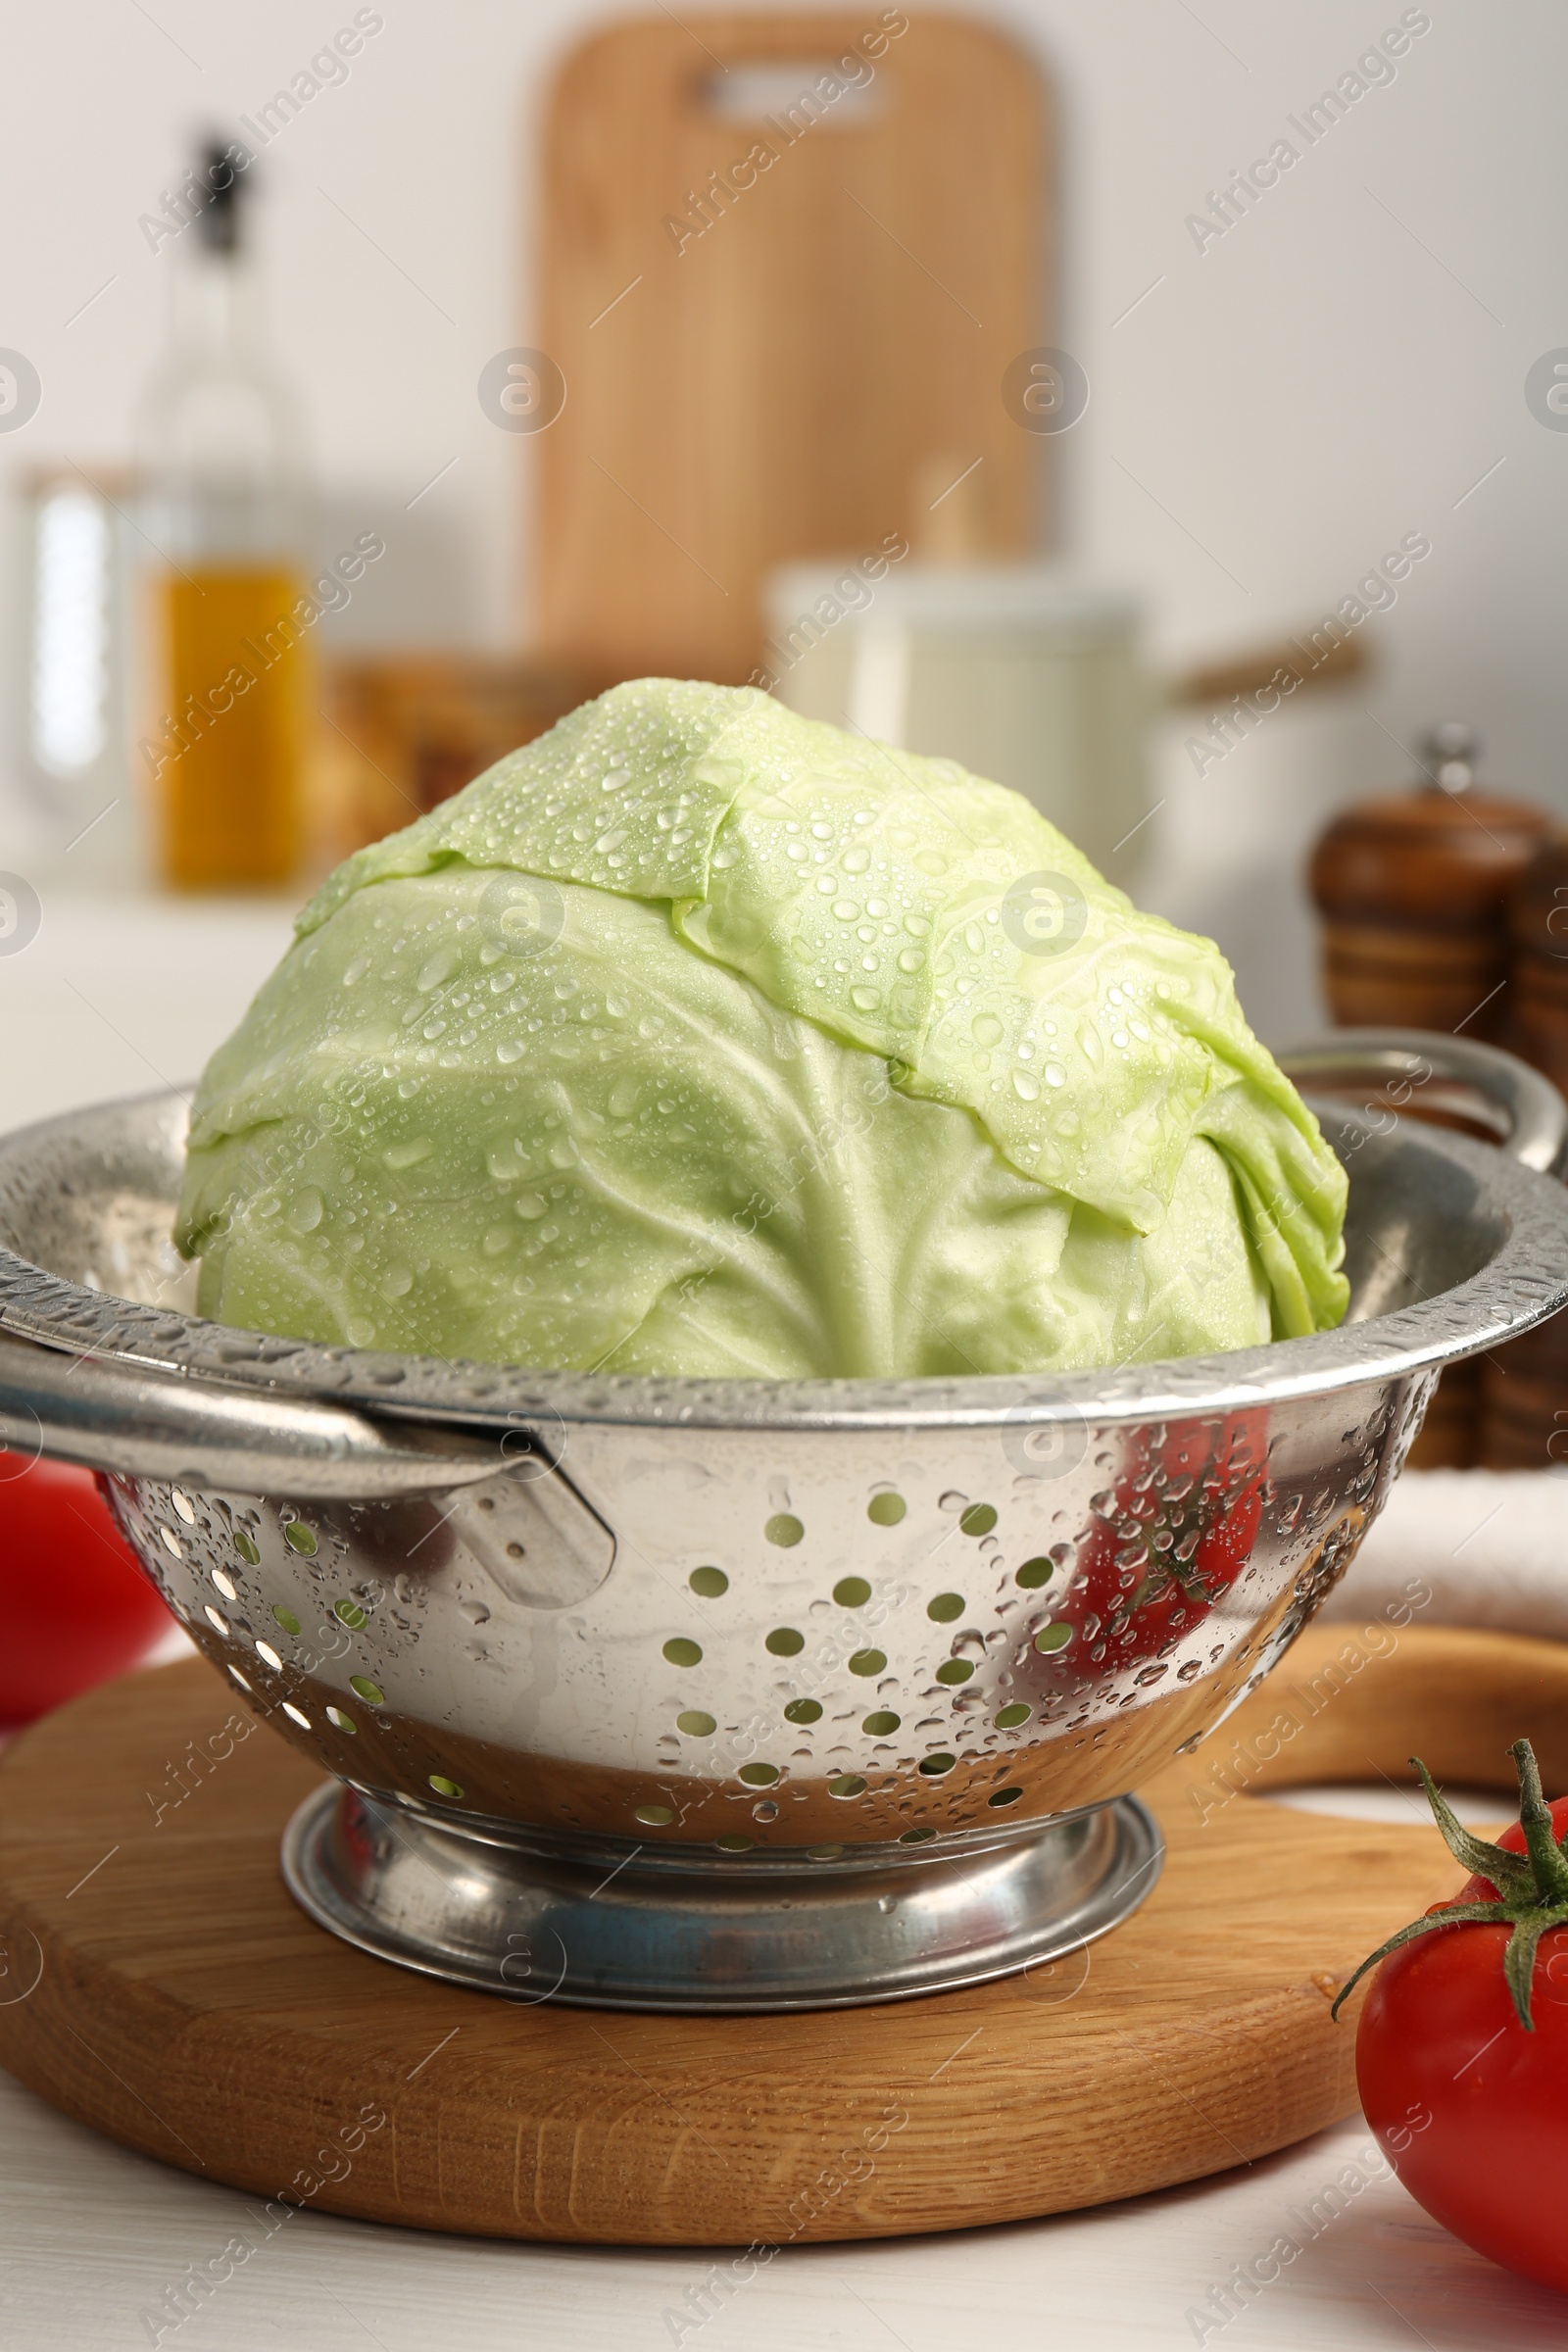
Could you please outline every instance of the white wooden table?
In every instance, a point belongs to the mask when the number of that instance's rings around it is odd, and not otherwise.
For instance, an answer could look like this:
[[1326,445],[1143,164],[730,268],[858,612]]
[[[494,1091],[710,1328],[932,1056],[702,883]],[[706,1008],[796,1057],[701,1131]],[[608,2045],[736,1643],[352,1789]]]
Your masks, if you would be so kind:
[[175,901],[74,895],[44,875],[35,880],[43,917],[37,934],[21,953],[0,953],[0,1129],[81,1104],[194,1079],[212,1050],[237,1022],[255,990],[289,943],[292,908],[280,901]]
[[[175,2328],[162,2305],[192,2264],[209,2262],[243,2224],[245,2197],[120,2149],[60,2117],[0,2074],[0,2352],[106,2352],[157,2342],[188,2352],[350,2352],[368,2343],[403,2352],[625,2352],[701,2342],[703,2352],[797,2352],[814,2346],[904,2347],[906,2352],[1071,2352],[1223,2342],[1226,2352],[1316,2352],[1421,2345],[1485,2352],[1563,2345],[1568,2302],[1496,2271],[1437,2229],[1381,2169],[1359,2121],[1211,2182],[1076,2216],[936,2238],[787,2250],[727,2301],[708,2291],[711,2265],[701,2253],[507,2245],[401,2231],[302,2212],[252,2256],[196,2315]],[[43,929],[23,954],[0,958],[0,1126],[194,1075],[288,941],[288,913],[278,905],[185,906],[74,898],[42,885]],[[1227,2321],[1211,2296],[1282,2236],[1300,2247],[1276,2279]]]
[[[0,2077],[0,2342],[7,2352],[114,2352],[157,2340],[188,2352],[337,2351],[434,2352],[633,2352],[700,2342],[704,2352],[801,2352],[818,2346],[966,2352],[1011,2346],[1118,2351],[1222,2341],[1228,2352],[1340,2352],[1340,2347],[1561,2347],[1568,2305],[1474,2257],[1422,2216],[1394,2180],[1376,2177],[1364,2126],[1348,2125],[1236,2176],[1088,2214],[932,2238],[787,2250],[725,2301],[706,2292],[713,2265],[700,2253],[514,2245],[404,2231],[302,2212],[256,2251],[186,2324],[155,2337],[160,2309],[190,2264],[207,2264],[246,2223],[245,2198],[97,2139]],[[1220,2325],[1211,2292],[1285,2236],[1302,2248],[1236,2318]]]

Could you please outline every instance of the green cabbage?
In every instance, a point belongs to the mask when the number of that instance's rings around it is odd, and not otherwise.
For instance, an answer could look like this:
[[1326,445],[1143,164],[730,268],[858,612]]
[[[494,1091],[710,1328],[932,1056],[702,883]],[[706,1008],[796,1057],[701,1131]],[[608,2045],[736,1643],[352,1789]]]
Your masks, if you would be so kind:
[[1297,1094],[1246,1026],[1218,950],[1132,907],[1025,800],[960,770],[800,718],[759,692],[654,680],[614,688],[403,832],[349,858],[298,918],[296,942],[204,1075],[194,1109],[177,1240],[201,1263],[199,1309],[230,1324],[323,1341],[532,1365],[675,1374],[882,1376],[1063,1369],[1234,1348],[1332,1325],[1342,1317],[1344,1175]]

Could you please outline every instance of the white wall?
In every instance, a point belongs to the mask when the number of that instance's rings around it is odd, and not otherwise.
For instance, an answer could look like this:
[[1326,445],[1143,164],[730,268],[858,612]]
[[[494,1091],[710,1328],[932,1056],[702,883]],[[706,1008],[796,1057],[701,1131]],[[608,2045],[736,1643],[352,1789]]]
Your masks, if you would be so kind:
[[[1092,378],[1090,412],[1063,443],[1065,550],[1094,573],[1144,585],[1161,659],[1222,650],[1315,617],[1407,531],[1426,532],[1434,549],[1370,631],[1380,658],[1373,683],[1282,716],[1199,782],[1173,726],[1160,746],[1160,811],[1142,895],[1222,936],[1259,1026],[1277,1033],[1309,1010],[1309,935],[1295,883],[1302,847],[1334,803],[1405,773],[1396,744],[1438,715],[1471,717],[1498,779],[1567,806],[1568,667],[1559,653],[1568,577],[1558,549],[1568,442],[1527,413],[1523,378],[1539,354],[1568,341],[1561,246],[1568,146],[1561,133],[1568,24],[1554,0],[1431,0],[1431,30],[1230,232],[1199,252],[1184,221],[1232,169],[1251,162],[1402,13],[1398,0],[1022,0],[995,12],[1038,45],[1062,94],[1066,292],[1057,331]],[[522,607],[519,447],[480,415],[474,379],[492,352],[527,337],[533,138],[544,76],[564,46],[607,12],[570,0],[383,0],[384,28],[267,152],[265,227],[278,353],[306,404],[313,462],[345,520],[385,531],[390,556],[339,629],[381,641],[508,642]],[[354,15],[349,0],[275,0],[266,9],[201,0],[83,0],[11,15],[0,112],[8,229],[0,342],[27,353],[44,381],[39,414],[0,443],[0,484],[40,458],[125,459],[135,391],[161,343],[169,255],[151,253],[136,223],[173,180],[193,130],[261,104]],[[15,790],[0,779],[0,851],[28,837]],[[407,501],[456,459],[412,514]]]

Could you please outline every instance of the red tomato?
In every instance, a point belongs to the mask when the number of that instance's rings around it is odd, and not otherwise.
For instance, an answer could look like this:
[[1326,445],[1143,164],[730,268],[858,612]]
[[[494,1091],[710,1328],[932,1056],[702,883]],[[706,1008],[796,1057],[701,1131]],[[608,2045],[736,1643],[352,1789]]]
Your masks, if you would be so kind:
[[[1490,1878],[1472,1874],[1454,1900],[1466,1902],[1495,1897],[1499,1891]],[[1492,1842],[1506,1851],[1523,1854],[1527,1851],[1523,1822],[1512,1822]],[[1568,1833],[1568,1795],[1553,1801],[1550,1807],[1553,1836],[1560,1841]]]
[[174,1620],[117,1526],[92,1471],[0,1452],[0,1725],[20,1725],[134,1664],[166,1634]]
[[1200,1623],[1247,1566],[1256,1538],[1262,1508],[1264,1415],[1243,1414],[1220,1420],[1133,1432],[1115,1480],[1111,1512],[1098,1520],[1080,1550],[1080,1577],[1055,1613],[1074,1627],[1075,1641],[1061,1667],[1082,1672],[1085,1654],[1109,1672],[1154,1658]]
[[[1366,2116],[1402,2183],[1431,2216],[1477,2251],[1538,2282],[1568,2292],[1568,1920],[1547,1929],[1538,1945],[1530,1991],[1533,2032],[1521,2022],[1503,1973],[1510,1929],[1499,1904],[1499,1921],[1461,1922],[1422,1935],[1381,1961],[1362,2011],[1356,2041],[1357,2080]],[[1485,1877],[1472,1876],[1455,1901],[1495,1903],[1497,1890]],[[1524,1852],[1524,1834],[1516,1824],[1495,1840],[1507,1851]],[[1567,1797],[1550,1807],[1554,1837],[1568,1833]]]

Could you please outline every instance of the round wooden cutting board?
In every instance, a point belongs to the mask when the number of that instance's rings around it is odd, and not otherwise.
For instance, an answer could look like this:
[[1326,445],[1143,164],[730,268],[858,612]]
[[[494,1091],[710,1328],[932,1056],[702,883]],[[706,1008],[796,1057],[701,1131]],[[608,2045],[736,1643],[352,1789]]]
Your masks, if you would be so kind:
[[977,1989],[856,2010],[705,2020],[520,2004],[448,1985],[361,1954],[313,1925],[286,1894],[276,1866],[280,1831],[315,1780],[310,1767],[242,1714],[207,1664],[193,1661],[107,1686],[39,1724],[0,1764],[0,2062],[50,2102],[135,2149],[255,2193],[254,2230],[279,2227],[290,2204],[412,2226],[507,2237],[759,2247],[972,2227],[1094,2204],[1203,2176],[1287,2145],[1354,2108],[1353,2022],[1330,2023],[1332,1992],[1369,1949],[1459,1881],[1434,1829],[1343,1821],[1272,1805],[1259,1792],[1293,1781],[1400,1779],[1415,1751],[1447,1781],[1506,1788],[1510,1740],[1532,1737],[1549,1788],[1568,1787],[1568,1648],[1490,1634],[1394,1629],[1310,1628],[1262,1690],[1197,1751],[1144,1789],[1169,1844],[1161,1881],[1132,1919],[1087,1951]]

